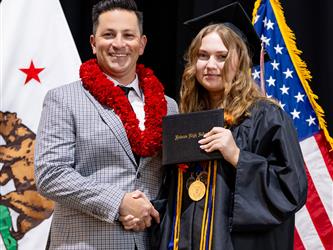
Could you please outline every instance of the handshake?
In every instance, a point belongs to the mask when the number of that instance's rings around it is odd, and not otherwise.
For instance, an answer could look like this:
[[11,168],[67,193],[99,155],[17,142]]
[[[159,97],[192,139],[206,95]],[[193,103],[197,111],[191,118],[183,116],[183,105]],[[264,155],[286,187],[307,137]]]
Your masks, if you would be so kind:
[[119,212],[120,215],[119,220],[122,224],[125,230],[142,231],[151,226],[152,220],[153,219],[158,223],[160,223],[160,219],[158,211],[154,207],[142,191],[137,190],[130,193],[126,193],[120,205]]

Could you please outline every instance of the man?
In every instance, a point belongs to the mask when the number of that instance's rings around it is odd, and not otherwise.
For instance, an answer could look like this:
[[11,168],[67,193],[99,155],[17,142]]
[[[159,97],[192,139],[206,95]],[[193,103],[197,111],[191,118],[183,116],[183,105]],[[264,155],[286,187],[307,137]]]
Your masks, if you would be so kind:
[[[174,100],[164,96],[163,86],[149,69],[137,64],[138,57],[143,54],[147,39],[142,33],[142,15],[138,12],[134,0],[106,0],[96,4],[93,9],[93,34],[90,39],[93,52],[97,58],[83,63],[80,69],[81,80],[50,91],[45,98],[43,110],[37,136],[37,143],[35,151],[35,169],[37,188],[45,196],[56,202],[51,229],[50,249],[149,249],[149,236],[145,229],[150,226],[153,220],[159,223],[159,214],[148,200],[156,198],[161,182],[161,144],[162,116],[177,113],[178,109]],[[132,89],[121,90],[125,86]]]

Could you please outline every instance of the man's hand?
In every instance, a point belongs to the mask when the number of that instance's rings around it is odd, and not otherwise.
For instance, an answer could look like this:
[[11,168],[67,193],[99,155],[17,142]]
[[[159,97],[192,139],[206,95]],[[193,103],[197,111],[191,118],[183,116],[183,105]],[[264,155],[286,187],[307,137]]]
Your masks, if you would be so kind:
[[126,193],[123,199],[119,209],[120,216],[119,220],[121,221],[123,225],[126,230],[142,231],[146,228],[151,226],[151,221],[153,217],[158,224],[160,220],[158,211],[154,208],[146,196],[141,191],[137,190],[130,193]]

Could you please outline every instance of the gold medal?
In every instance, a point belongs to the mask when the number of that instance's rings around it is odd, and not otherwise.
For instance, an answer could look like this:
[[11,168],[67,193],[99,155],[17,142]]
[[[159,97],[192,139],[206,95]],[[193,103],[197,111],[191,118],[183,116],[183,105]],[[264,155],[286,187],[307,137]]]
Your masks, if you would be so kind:
[[195,180],[197,181],[192,182],[189,187],[188,190],[189,197],[194,201],[198,201],[202,199],[205,196],[206,188],[204,184],[204,183],[199,180]]

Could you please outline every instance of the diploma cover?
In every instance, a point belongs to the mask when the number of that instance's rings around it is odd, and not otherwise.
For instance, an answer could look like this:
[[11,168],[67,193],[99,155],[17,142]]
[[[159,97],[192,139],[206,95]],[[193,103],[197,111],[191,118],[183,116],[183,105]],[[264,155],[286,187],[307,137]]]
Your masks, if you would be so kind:
[[193,162],[197,161],[208,160],[221,159],[222,157],[221,153],[217,151],[207,153],[199,147],[201,145],[197,142],[204,137],[202,136],[214,127],[223,127],[224,123],[224,114],[223,109],[216,109],[214,110],[204,111],[173,115],[167,116],[163,118],[163,151],[162,164],[164,165]]

